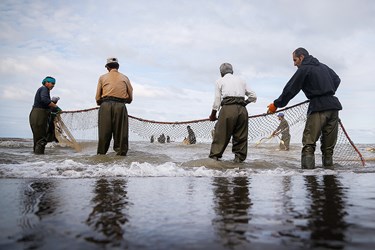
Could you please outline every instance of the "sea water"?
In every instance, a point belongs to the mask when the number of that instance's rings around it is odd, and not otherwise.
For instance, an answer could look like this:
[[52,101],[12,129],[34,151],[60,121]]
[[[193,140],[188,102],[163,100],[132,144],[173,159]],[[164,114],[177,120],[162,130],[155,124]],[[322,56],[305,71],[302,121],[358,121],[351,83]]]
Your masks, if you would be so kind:
[[96,142],[84,142],[82,151],[78,152],[58,144],[49,144],[44,155],[33,155],[32,150],[32,141],[23,139],[1,139],[0,147],[0,249],[371,249],[375,247],[375,182],[374,145],[357,145],[367,162],[365,167],[336,165],[334,170],[326,170],[320,167],[317,151],[317,170],[300,170],[300,145],[293,144],[290,151],[278,151],[278,144],[249,145],[248,159],[243,163],[234,163],[230,145],[219,162],[207,158],[211,144],[184,145],[178,141],[166,144],[131,141],[127,157],[116,156],[112,150],[106,155],[96,156]]

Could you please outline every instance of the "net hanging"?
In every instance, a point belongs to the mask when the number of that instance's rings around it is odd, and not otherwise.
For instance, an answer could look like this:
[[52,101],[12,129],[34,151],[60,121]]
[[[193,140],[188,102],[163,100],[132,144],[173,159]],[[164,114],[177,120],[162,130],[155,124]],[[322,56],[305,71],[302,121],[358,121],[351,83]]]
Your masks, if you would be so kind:
[[[194,131],[196,137],[197,143],[210,143],[212,140],[212,132],[216,123],[205,119],[176,122],[165,122],[148,120],[129,115],[129,124],[130,140],[143,140],[150,141],[152,136],[156,140],[162,133],[172,141],[181,142],[188,136],[187,125]],[[98,107],[89,109],[73,111],[64,111],[60,113],[56,122],[58,128],[64,128],[56,132],[61,134],[59,140],[63,138],[65,143],[74,140],[78,141],[73,143],[75,150],[79,149],[79,143],[92,140],[97,140],[98,134]],[[365,162],[362,156],[348,135],[341,121],[340,120],[337,142],[334,153],[334,161],[342,165],[347,165],[351,166],[355,165],[364,166]],[[248,135],[249,147],[259,142],[262,138],[269,137],[279,124],[276,114],[261,114],[257,115],[249,116],[249,131]],[[307,110],[309,101],[306,101],[277,111],[282,112],[289,125],[292,142],[301,143],[302,139],[302,135],[306,119]]]

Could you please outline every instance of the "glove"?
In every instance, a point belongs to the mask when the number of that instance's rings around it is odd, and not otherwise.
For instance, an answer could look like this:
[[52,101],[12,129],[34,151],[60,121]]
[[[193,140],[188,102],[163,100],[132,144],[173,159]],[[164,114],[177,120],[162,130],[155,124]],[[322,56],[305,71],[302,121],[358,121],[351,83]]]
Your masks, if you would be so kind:
[[275,103],[272,103],[267,106],[268,110],[267,109],[267,114],[272,114],[276,112],[277,108],[274,104]]
[[209,120],[212,121],[216,121],[217,120],[216,113],[217,115],[217,111],[216,110],[212,110],[210,117],[209,115]]
[[56,96],[55,98],[55,96],[51,98],[51,101],[56,104],[60,99],[60,97]]
[[56,114],[57,113],[62,112],[62,109],[57,106],[55,109]]

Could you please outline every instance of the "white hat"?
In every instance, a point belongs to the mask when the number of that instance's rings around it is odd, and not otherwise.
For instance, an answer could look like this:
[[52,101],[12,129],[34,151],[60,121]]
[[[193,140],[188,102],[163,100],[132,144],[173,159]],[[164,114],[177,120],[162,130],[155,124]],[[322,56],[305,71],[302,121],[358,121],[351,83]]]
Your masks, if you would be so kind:
[[111,57],[107,59],[107,63],[106,66],[110,63],[118,63],[118,59],[114,57]]

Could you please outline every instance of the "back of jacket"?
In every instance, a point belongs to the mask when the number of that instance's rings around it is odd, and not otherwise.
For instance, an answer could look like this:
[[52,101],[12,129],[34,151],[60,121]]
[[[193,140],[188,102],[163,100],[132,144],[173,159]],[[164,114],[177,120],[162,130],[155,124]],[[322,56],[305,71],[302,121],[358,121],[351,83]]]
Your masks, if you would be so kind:
[[317,59],[310,55],[305,57],[301,65],[286,85],[280,97],[274,101],[275,105],[278,107],[283,107],[287,105],[290,100],[302,90],[310,102],[308,110],[308,114],[321,111],[330,110],[341,110],[342,106],[337,97],[334,96],[341,80],[337,74],[325,64],[321,63]]

